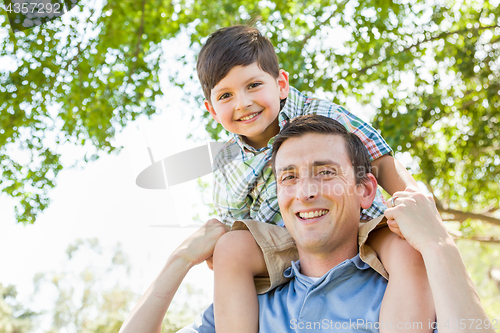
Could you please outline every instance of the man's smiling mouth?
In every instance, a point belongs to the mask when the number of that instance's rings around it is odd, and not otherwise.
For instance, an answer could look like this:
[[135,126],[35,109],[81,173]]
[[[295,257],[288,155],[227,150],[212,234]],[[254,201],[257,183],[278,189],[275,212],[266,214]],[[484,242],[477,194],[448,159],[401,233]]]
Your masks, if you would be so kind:
[[243,117],[239,119],[237,120],[239,121],[245,121],[253,118],[260,114],[262,112],[257,112],[252,114],[251,114],[247,116]]
[[324,215],[328,213],[328,210],[315,210],[317,211],[305,212],[300,212],[296,214],[298,217],[305,220],[323,216]]

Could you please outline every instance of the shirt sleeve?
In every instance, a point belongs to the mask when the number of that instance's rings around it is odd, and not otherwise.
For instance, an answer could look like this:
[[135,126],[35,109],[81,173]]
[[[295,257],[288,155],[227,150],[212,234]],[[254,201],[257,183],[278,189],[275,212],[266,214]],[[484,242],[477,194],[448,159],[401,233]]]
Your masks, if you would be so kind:
[[318,114],[337,120],[345,126],[347,130],[357,135],[361,140],[367,149],[370,155],[372,161],[383,156],[388,154],[392,155],[392,150],[381,135],[368,123],[362,120],[342,107],[333,103],[327,101],[311,98],[307,98],[304,110],[304,114]]
[[213,200],[215,209],[220,220],[225,224],[232,225],[235,221],[245,219],[250,219],[250,211],[248,207],[250,207],[252,203],[252,198],[248,196],[241,197],[235,193],[234,186],[236,186],[229,175],[228,175],[222,170],[214,170],[213,175],[214,175]]
[[253,202],[252,197],[248,195],[249,191],[248,171],[243,170],[241,163],[235,162],[238,152],[235,148],[235,144],[229,141],[228,145],[218,152],[215,158],[213,169],[213,201],[215,209],[220,220],[225,224],[232,225],[235,221],[245,219],[250,219],[250,208]]
[[196,317],[193,323],[192,323],[178,331],[177,333],[215,333],[214,317],[213,308],[213,304],[212,304],[204,310],[199,314]]

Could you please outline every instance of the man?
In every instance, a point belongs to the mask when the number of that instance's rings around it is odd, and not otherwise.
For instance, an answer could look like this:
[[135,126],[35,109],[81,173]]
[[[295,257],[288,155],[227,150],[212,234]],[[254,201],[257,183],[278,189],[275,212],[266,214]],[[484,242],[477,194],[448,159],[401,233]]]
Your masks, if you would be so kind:
[[[366,331],[373,332],[388,330],[429,329],[435,328],[433,323],[378,323],[380,305],[387,281],[359,258],[370,252],[364,241],[368,232],[376,227],[379,221],[373,220],[359,228],[359,210],[370,206],[376,193],[377,182],[371,173],[366,150],[357,137],[348,133],[345,128],[329,118],[312,115],[298,118],[282,131],[274,141],[273,166],[277,181],[278,201],[286,229],[297,245],[299,259],[284,273],[291,281],[259,297],[259,331],[264,332]],[[494,332],[482,307],[455,245],[445,228],[431,198],[409,188],[394,195],[385,214],[390,228],[404,237],[423,256],[436,310],[440,332]],[[143,296],[122,327],[122,332],[159,332],[162,320],[177,289],[189,269],[212,256],[217,241],[225,232],[224,226],[216,220],[211,220],[190,237],[171,255],[162,271]],[[213,310],[210,306],[185,332],[214,332]],[[389,232],[386,227],[375,232]],[[361,241],[358,249],[358,234]]]

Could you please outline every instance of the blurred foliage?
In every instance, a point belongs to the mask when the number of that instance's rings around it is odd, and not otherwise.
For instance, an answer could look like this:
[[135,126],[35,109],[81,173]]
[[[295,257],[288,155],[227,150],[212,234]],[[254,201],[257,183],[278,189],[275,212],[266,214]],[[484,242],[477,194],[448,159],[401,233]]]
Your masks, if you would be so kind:
[[[457,244],[462,255],[465,264],[475,285],[483,305],[490,319],[497,319],[499,323],[497,332],[500,332],[500,246],[491,246],[485,243],[467,240],[457,240]],[[500,233],[497,228],[492,228],[492,226],[481,222],[469,222],[465,223],[466,227],[481,233],[492,234],[500,238]]]
[[22,333],[29,332],[34,326],[34,320],[39,314],[30,310],[29,310],[16,299],[17,295],[16,287],[11,285],[5,286],[0,283],[0,332],[7,333]]
[[210,302],[206,297],[202,289],[196,288],[189,284],[181,285],[181,286],[171,304],[168,311],[163,320],[162,325],[162,333],[174,333],[191,323],[192,323],[196,315],[200,313]]
[[[33,308],[43,307],[37,312],[26,308],[22,302],[16,299],[17,294],[15,286],[4,286],[0,283],[0,333],[26,333],[35,330],[47,333],[115,333],[119,331],[123,323],[140,296],[131,290],[129,276],[130,266],[127,254],[123,252],[119,243],[114,248],[102,247],[97,239],[79,239],[67,246],[67,258],[62,264],[60,270],[37,273],[33,280],[34,290],[30,300]],[[173,333],[192,322],[194,318],[209,302],[203,291],[188,284],[182,284],[162,323],[162,332]],[[49,325],[49,329],[40,325],[41,321]]]
[[130,266],[127,255],[122,251],[119,243],[113,248],[104,248],[100,245],[98,239],[79,239],[67,246],[66,259],[62,264],[60,270],[55,271],[41,272],[34,276],[34,293],[32,297],[34,302],[41,299],[49,299],[54,303],[44,302],[44,318],[51,323],[47,333],[63,332],[104,333],[118,332],[125,318],[131,310],[132,302],[138,296],[126,284],[129,278]]

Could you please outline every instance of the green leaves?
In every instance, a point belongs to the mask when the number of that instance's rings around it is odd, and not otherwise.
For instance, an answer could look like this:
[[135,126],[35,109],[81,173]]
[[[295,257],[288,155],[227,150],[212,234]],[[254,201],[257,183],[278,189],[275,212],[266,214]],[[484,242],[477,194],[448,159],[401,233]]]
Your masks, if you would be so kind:
[[[87,161],[114,150],[112,137],[142,113],[149,116],[156,112],[154,100],[162,94],[159,88],[159,66],[164,51],[159,44],[182,33],[189,36],[192,50],[196,53],[207,36],[218,28],[234,24],[253,24],[269,37],[276,48],[281,65],[290,75],[291,84],[301,90],[322,94],[343,105],[349,97],[355,97],[360,103],[371,105],[376,111],[373,123],[396,151],[411,153],[419,161],[419,173],[416,177],[431,186],[445,205],[471,211],[497,202],[499,166],[498,156],[500,67],[499,63],[500,43],[499,9],[486,1],[457,3],[453,6],[416,0],[410,2],[367,0],[332,3],[324,0],[247,2],[242,0],[217,2],[195,1],[126,1],[107,1],[102,8],[93,7],[93,2],[83,2],[72,10],[80,12],[69,20],[55,21],[28,31],[10,35],[1,42],[0,55],[12,59],[13,64],[0,74],[0,148],[2,171],[1,191],[19,199],[17,221],[33,223],[38,213],[48,206],[49,189],[54,187],[57,174],[63,167],[58,146],[67,143],[85,148],[80,160]],[[169,65],[168,76],[171,82],[183,88],[184,98],[193,108],[193,121],[204,127],[214,140],[226,137],[221,126],[215,123],[203,109],[201,89],[189,89],[197,82],[194,73],[195,58],[189,54],[179,56],[177,65]],[[32,162],[25,162],[17,153],[33,156]],[[192,76],[180,75],[192,68]],[[9,23],[4,19],[1,26],[6,30]]]

